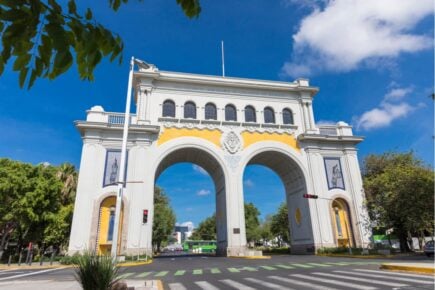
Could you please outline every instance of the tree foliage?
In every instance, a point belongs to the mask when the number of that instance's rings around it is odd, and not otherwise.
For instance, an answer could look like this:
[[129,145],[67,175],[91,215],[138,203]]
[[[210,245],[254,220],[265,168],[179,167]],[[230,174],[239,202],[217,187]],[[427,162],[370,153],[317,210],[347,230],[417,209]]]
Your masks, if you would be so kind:
[[[75,60],[81,80],[94,80],[93,71],[104,57],[108,57],[111,62],[115,60],[122,61],[123,42],[119,35],[111,31],[97,22],[93,15],[92,10],[88,8],[85,12],[77,10],[76,0],[69,0],[66,5],[57,0],[6,0],[0,2],[0,34],[1,38],[0,71],[1,75],[9,61],[13,62],[12,69],[19,74],[19,84],[21,88],[27,83],[28,88],[32,87],[37,78],[43,78],[54,79],[68,70]],[[186,15],[191,18],[199,15],[201,8],[198,0],[176,0]],[[129,0],[108,0],[110,8],[116,11],[120,8],[121,4],[125,4]]]
[[376,227],[384,229],[394,229],[394,233],[400,238],[402,252],[408,250],[406,239],[412,235],[423,236],[425,233],[433,235],[434,222],[434,213],[433,209],[434,199],[434,174],[433,170],[426,167],[412,152],[404,153],[393,153],[391,152],[380,155],[371,155],[367,156],[364,162],[363,172],[364,178],[364,187],[366,195],[369,214]]
[[[58,167],[47,165],[33,165],[7,159],[0,159],[0,257],[9,241],[17,242],[19,248],[29,242],[40,245],[62,247],[66,242],[70,231],[73,209],[73,200],[75,195],[77,175],[73,166],[68,164]],[[67,185],[65,179],[61,178],[62,174],[65,178],[71,180]],[[68,192],[68,197],[64,196],[62,192]],[[61,174],[63,167],[66,171]]]
[[244,204],[245,216],[246,238],[248,243],[254,243],[260,239],[261,238],[260,231],[260,224],[258,216],[260,215],[260,211],[257,209],[253,203],[246,203]]
[[288,209],[286,203],[282,203],[279,208],[277,213],[276,214],[272,216],[271,226],[270,227],[272,233],[276,238],[277,236],[279,246],[281,246],[282,242],[289,243],[290,243],[290,233],[289,228],[288,213]]
[[216,240],[217,237],[216,232],[216,217],[214,213],[213,215],[200,222],[198,226],[194,231],[191,237],[189,238],[192,240]]
[[172,233],[174,229],[176,218],[175,214],[172,208],[171,208],[169,199],[161,188],[155,186],[154,195],[154,209],[153,230],[153,234],[152,241],[153,245],[159,253],[162,243],[168,242],[168,238]]

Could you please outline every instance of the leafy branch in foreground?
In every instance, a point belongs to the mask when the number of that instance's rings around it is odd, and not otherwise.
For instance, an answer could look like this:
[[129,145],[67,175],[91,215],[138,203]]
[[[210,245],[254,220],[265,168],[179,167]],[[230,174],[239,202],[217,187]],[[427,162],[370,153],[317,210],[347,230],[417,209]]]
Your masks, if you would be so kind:
[[[83,16],[78,13],[75,0],[69,0],[66,7],[61,6],[57,0],[0,0],[0,31],[1,43],[0,64],[0,77],[3,73],[8,61],[13,61],[12,69],[19,74],[19,87],[24,87],[27,81],[27,87],[31,88],[37,78],[43,78],[54,79],[68,70],[75,60],[81,80],[94,80],[93,72],[95,68],[101,61],[103,57],[108,57],[112,63],[115,59],[122,63],[123,42],[119,35],[110,31],[94,19],[91,9],[87,9]],[[188,18],[198,16],[201,10],[198,0],[176,0]],[[109,6],[115,11],[129,0],[109,0]]]

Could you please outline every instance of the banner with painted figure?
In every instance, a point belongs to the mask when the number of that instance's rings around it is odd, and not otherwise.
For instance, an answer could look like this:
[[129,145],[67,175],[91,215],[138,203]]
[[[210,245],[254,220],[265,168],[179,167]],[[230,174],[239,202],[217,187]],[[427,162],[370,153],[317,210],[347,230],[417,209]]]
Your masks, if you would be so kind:
[[[116,185],[119,179],[120,166],[121,152],[120,150],[107,150],[106,157],[104,176],[103,183],[103,187],[111,185]],[[128,158],[128,153],[127,155],[127,160]]]
[[340,159],[340,158],[325,157],[324,160],[325,167],[328,186],[328,190],[337,188],[342,189],[344,190],[345,188]]

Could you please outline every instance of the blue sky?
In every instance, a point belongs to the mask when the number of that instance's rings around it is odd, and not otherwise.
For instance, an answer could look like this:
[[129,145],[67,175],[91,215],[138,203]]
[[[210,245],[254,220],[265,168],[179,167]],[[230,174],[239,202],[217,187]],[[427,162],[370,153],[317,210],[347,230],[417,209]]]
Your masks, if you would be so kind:
[[[188,20],[173,0],[131,1],[116,13],[109,9],[106,1],[81,1],[80,9],[91,7],[97,20],[120,35],[125,43],[124,58],[129,59],[132,55],[157,65],[158,69],[216,75],[221,75],[220,41],[225,40],[226,72],[227,76],[290,81],[298,77],[309,77],[311,85],[321,87],[314,101],[316,122],[329,123],[341,120],[353,125],[355,134],[365,136],[365,141],[358,146],[360,161],[368,154],[394,150],[403,151],[411,149],[428,164],[433,165],[433,101],[428,97],[433,91],[434,73],[433,34],[433,0],[421,0],[417,6],[413,0],[347,0],[325,1],[305,0],[202,1],[202,13],[198,19]],[[85,118],[85,110],[96,104],[102,105],[107,111],[123,111],[128,72],[128,62],[119,65],[103,61],[95,72],[95,81],[91,83],[79,81],[75,67],[54,81],[39,80],[30,91],[19,89],[18,78],[9,65],[0,79],[0,129],[1,133],[0,156],[35,163],[47,161],[55,165],[67,161],[79,167],[81,148],[81,139],[72,121]],[[189,164],[181,164],[170,168],[161,175],[158,182],[169,194],[180,222],[189,221],[197,223],[214,210],[214,191],[211,179]],[[265,168],[249,167],[245,174],[245,200],[255,202],[263,216],[274,211],[284,199],[282,184],[274,173]],[[191,196],[195,202],[186,203],[186,196]],[[181,188],[179,180],[189,180]]]

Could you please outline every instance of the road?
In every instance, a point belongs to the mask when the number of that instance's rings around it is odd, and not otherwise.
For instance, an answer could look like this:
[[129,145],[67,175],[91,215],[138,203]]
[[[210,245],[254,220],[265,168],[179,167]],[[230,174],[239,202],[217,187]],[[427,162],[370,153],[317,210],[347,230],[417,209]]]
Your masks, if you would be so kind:
[[[387,289],[434,289],[434,282],[433,277],[424,275],[393,272],[379,270],[379,266],[384,260],[337,258],[313,256],[295,256],[274,256],[268,260],[253,260],[234,258],[210,257],[173,257],[157,258],[152,264],[140,266],[122,268],[120,272],[121,278],[131,280],[162,280],[165,289],[176,290],[202,289],[206,290],[229,289],[259,290],[268,289],[297,289],[342,290],[353,289],[364,290]],[[37,282],[39,280],[74,281],[73,269],[42,269],[37,270],[0,271],[0,287],[2,282],[9,281],[24,280]]]

